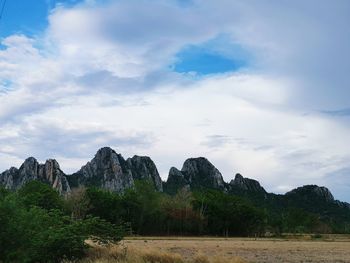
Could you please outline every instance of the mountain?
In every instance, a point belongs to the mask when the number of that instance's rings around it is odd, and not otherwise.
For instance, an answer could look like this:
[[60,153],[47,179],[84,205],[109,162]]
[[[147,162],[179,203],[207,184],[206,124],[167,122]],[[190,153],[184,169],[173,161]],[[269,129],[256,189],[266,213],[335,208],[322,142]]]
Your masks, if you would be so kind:
[[131,158],[128,158],[127,161],[126,161],[131,171],[132,176],[134,180],[143,180],[145,179],[150,180],[158,191],[163,191],[163,184],[159,174],[156,166],[149,156],[138,156],[136,155]]
[[249,192],[254,193],[267,194],[267,193],[263,187],[261,186],[259,182],[253,179],[248,178],[244,178],[241,174],[236,174],[234,179],[230,181],[229,186],[229,191],[232,192]]
[[190,188],[190,184],[189,183],[187,179],[186,181],[184,174],[176,168],[175,167],[171,167],[169,171],[168,179],[167,180],[164,184],[164,191],[169,194],[176,194],[180,189],[185,188]]
[[190,158],[185,161],[180,172],[175,166],[170,169],[168,179],[164,187],[165,191],[172,194],[177,192],[180,188],[186,187],[192,190],[197,189],[204,189],[206,188],[219,190],[226,191],[226,185],[221,174],[218,169],[205,158],[203,157],[196,158]]
[[98,151],[93,159],[85,165],[77,172],[71,175],[67,176],[69,183],[72,187],[87,186],[93,186],[116,192],[121,192],[134,186],[134,181],[144,179],[150,180],[158,191],[163,191],[162,182],[157,169],[153,161],[148,156],[135,156],[126,160],[124,159],[122,155],[117,153],[112,149],[108,147],[104,147],[99,150]]
[[265,189],[261,186],[259,182],[253,179],[243,177],[241,174],[236,174],[234,179],[227,183],[224,181],[220,172],[210,161],[203,157],[196,158],[190,158],[185,161],[181,170],[181,171],[174,167],[170,169],[167,181],[164,184],[164,191],[170,194],[174,194],[180,189],[184,187],[194,190],[207,189],[213,189],[239,195],[258,195],[259,197],[268,195]]
[[350,225],[350,204],[336,200],[334,198],[331,192],[326,187],[322,187],[315,185],[306,185],[292,190],[284,195],[285,205],[289,207],[298,207],[303,209],[312,213],[316,213],[320,214],[323,218],[330,218],[332,214],[337,214],[339,218],[342,217],[347,220]]
[[129,167],[127,163],[121,154],[117,154],[114,150],[108,147],[103,147],[95,154],[94,158],[81,168],[79,171],[68,176],[68,181],[72,188],[75,188],[81,186],[94,186],[113,191],[120,192],[128,188],[130,188],[134,185],[134,181]]
[[[174,167],[170,168],[167,182],[162,182],[155,164],[149,157],[136,155],[125,160],[122,155],[107,146],[98,150],[94,157],[78,171],[69,175],[64,173],[55,159],[49,159],[43,164],[39,164],[35,158],[31,157],[25,160],[19,169],[13,167],[0,174],[0,185],[11,190],[17,190],[31,180],[37,180],[49,184],[61,194],[65,194],[76,188],[83,186],[92,186],[119,193],[135,185],[135,180],[147,180],[153,183],[156,190],[172,195],[176,194],[181,188],[186,188],[192,191],[204,191],[208,189],[221,192],[226,194],[238,196],[247,200],[257,207],[266,210],[274,218],[280,218],[276,221],[268,224],[285,224],[287,217],[289,226],[294,222],[298,222],[300,214],[311,222],[320,220],[328,225],[342,226],[340,233],[344,229],[350,229],[350,204],[336,200],[327,188],[314,185],[306,185],[292,190],[284,195],[269,193],[256,180],[244,177],[240,174],[236,174],[234,179],[228,183],[224,181],[221,172],[207,159],[203,157],[186,159],[180,171]],[[295,225],[292,229],[296,229],[299,225]]]
[[192,190],[201,190],[210,189],[219,191],[246,199],[255,206],[266,212],[267,218],[266,222],[271,228],[272,232],[279,233],[282,231],[292,232],[296,231],[305,232],[309,231],[327,233],[331,232],[342,233],[346,233],[350,231],[350,204],[336,200],[327,188],[314,185],[306,185],[292,190],[284,195],[269,193],[256,180],[244,177],[240,174],[236,174],[234,179],[228,183],[224,182],[221,173],[204,157],[186,159],[180,172],[175,166],[170,169],[168,178],[164,185],[164,191],[169,194],[174,195],[182,188],[186,188]]
[[57,161],[52,159],[46,161],[45,164],[39,164],[35,158],[31,157],[26,159],[19,169],[13,167],[0,174],[0,184],[6,188],[12,190],[16,190],[20,188],[29,181],[36,180],[49,184],[60,193],[64,194],[71,191],[71,189],[83,186],[93,186],[116,192],[121,192],[128,188],[134,187],[134,180],[149,179],[154,185],[159,192],[163,190],[161,179],[154,163],[149,157],[143,156],[135,156],[125,160],[122,155],[117,153],[112,149],[108,147],[104,147],[97,152],[92,160],[85,165],[78,171],[68,176],[62,172]]
[[259,203],[264,202],[269,198],[269,194],[266,191],[260,184],[259,182],[253,179],[243,177],[240,173],[236,174],[234,179],[230,181],[231,182],[227,185],[227,189],[228,193],[235,195],[240,196],[247,198],[256,203]]
[[318,200],[319,201],[330,202],[334,202],[334,198],[330,191],[325,187],[320,187],[316,185],[304,185],[306,186],[299,187],[290,191],[286,193],[286,197],[289,198],[294,197],[292,196],[297,197],[301,199],[305,202],[306,201],[314,201]]
[[0,174],[0,185],[2,185],[8,189],[15,190],[21,187],[28,182],[32,180],[38,180],[45,183],[49,184],[60,193],[70,192],[70,186],[68,183],[66,175],[61,170],[57,161],[53,159],[50,159],[45,162],[45,164],[39,164],[37,160],[32,157],[28,157],[25,161],[20,167],[19,169],[13,167]]

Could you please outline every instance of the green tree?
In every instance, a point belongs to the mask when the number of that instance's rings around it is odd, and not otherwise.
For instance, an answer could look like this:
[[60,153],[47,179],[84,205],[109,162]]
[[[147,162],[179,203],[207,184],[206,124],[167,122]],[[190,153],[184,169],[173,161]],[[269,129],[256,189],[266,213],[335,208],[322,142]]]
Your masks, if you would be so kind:
[[18,192],[18,196],[22,203],[27,207],[36,206],[47,210],[54,209],[58,209],[63,210],[64,206],[63,198],[59,194],[58,192],[53,189],[50,185],[34,180],[24,185]]
[[122,217],[124,213],[123,210],[121,198],[117,193],[115,193],[101,189],[95,188],[87,188],[86,191],[86,198],[88,201],[88,208],[86,213],[95,216],[99,217],[106,220],[110,222],[119,224],[123,222],[123,218]]
[[122,196],[122,202],[125,222],[130,222],[133,231],[136,231],[137,234],[158,234],[164,230],[164,215],[161,209],[161,204],[162,194],[157,191],[154,187],[153,183],[147,180],[140,180],[135,182],[135,187],[126,191]]
[[65,196],[65,208],[71,216],[72,218],[77,219],[84,219],[91,208],[91,201],[87,193],[87,191],[85,187],[80,187],[82,188],[76,188],[74,189],[69,193]]
[[[210,234],[229,236],[232,235],[243,235],[241,236],[259,234],[263,231],[265,218],[264,213],[245,200],[232,195],[213,190],[209,190],[204,192],[196,193],[195,198],[194,205],[197,211],[205,215],[207,219],[207,229]],[[203,207],[205,207],[205,211],[203,211]]]
[[[0,199],[0,262],[60,262],[65,259],[70,260],[74,260],[83,257],[88,246],[85,242],[88,238],[103,244],[119,242],[123,235],[123,228],[112,224],[96,217],[88,217],[84,219],[77,220],[64,214],[62,210],[52,209],[46,209],[32,204],[36,203],[43,207],[43,202],[32,202],[43,199],[38,197],[36,193],[30,193],[28,187],[25,192],[26,198],[18,195],[18,193],[11,193]],[[39,191],[45,196],[48,196],[46,191]],[[31,190],[38,190],[34,186]],[[34,199],[29,198],[34,196]]]
[[175,196],[163,196],[161,207],[165,216],[166,231],[168,235],[171,234],[183,235],[186,234],[198,234],[198,226],[200,218],[197,212],[193,210],[193,206],[192,203],[194,199],[189,189],[181,188]]

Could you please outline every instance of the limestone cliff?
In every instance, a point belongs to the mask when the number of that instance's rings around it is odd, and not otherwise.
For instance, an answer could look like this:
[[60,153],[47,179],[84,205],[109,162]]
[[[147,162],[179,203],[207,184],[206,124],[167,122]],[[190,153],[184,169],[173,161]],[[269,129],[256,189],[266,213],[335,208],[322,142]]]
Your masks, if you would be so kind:
[[166,187],[168,191],[173,192],[185,186],[187,186],[192,189],[204,189],[204,188],[221,190],[226,192],[226,185],[221,174],[217,168],[204,157],[200,157],[196,158],[190,158],[185,161],[181,170],[181,172],[174,167],[170,169],[168,179],[166,183]]
[[28,157],[25,161],[20,167],[19,169],[13,167],[0,174],[0,184],[6,188],[12,190],[16,190],[18,189],[28,182],[34,180],[38,180],[49,184],[60,193],[63,194],[70,191],[70,187],[67,180],[66,176],[61,170],[57,161],[53,159],[50,159],[45,162],[45,164],[39,164],[37,160],[32,157]]

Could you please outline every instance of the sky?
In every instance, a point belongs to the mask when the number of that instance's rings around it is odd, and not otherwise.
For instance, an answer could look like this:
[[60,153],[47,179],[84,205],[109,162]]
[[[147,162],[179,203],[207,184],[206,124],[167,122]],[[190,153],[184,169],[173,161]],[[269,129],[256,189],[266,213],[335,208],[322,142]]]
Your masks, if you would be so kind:
[[228,183],[236,173],[258,180],[269,192],[284,193],[300,185],[315,184],[328,187],[337,199],[350,202],[350,26],[350,1],[302,0],[239,1],[235,0],[65,0],[7,0],[0,24],[0,171],[20,165],[26,157],[33,156],[42,162],[49,158],[57,159],[65,173],[74,172],[91,159],[100,147],[110,146],[126,158],[136,154],[150,156],[157,166],[162,178],[166,180],[170,167],[174,166],[180,169],[187,158],[203,156],[209,159],[221,172]]

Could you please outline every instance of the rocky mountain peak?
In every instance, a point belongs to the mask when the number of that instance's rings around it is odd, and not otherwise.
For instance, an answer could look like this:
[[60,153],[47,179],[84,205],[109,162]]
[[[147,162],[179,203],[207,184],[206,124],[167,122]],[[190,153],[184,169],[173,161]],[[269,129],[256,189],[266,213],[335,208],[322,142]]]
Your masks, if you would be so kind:
[[197,174],[202,172],[205,170],[212,170],[216,169],[209,161],[209,160],[204,157],[198,157],[196,158],[190,158],[186,160],[185,161],[181,170],[183,172],[191,174]]
[[104,147],[99,149],[92,160],[85,165],[77,172],[69,176],[68,177],[69,182],[72,187],[87,186],[93,185],[112,191],[121,192],[128,188],[134,187],[134,180],[147,179],[153,182],[156,189],[159,191],[163,190],[162,182],[155,164],[150,157],[144,156],[134,156],[125,160],[122,155],[117,153],[109,147]]
[[109,147],[104,147],[100,149],[99,149],[95,155],[92,161],[93,162],[102,167],[105,166],[110,166],[114,164],[119,164],[120,159],[121,155],[116,153],[114,150]]
[[265,189],[262,187],[258,181],[249,178],[245,178],[240,174],[239,173],[235,175],[235,179],[230,182],[229,184],[231,188],[236,188],[240,190],[248,191],[253,192],[257,192],[266,193]]
[[29,158],[26,158],[23,164],[24,165],[28,165],[33,164],[31,165],[38,164],[38,162],[36,158],[32,157],[27,157]]
[[136,155],[131,158],[127,158],[127,163],[131,172],[132,176],[134,180],[140,180],[144,179],[152,181],[155,187],[158,191],[163,191],[163,187],[161,178],[160,177],[156,166],[149,156],[140,156]]
[[115,150],[111,149],[113,148],[107,147],[103,147],[101,148],[96,152],[95,156],[109,156],[113,154],[116,154]]
[[60,169],[57,161],[52,159],[46,160],[45,164],[41,164],[33,157],[28,157],[24,162],[19,169],[13,167],[0,174],[0,184],[4,185],[8,189],[15,190],[21,187],[28,182],[34,180],[38,180],[49,184],[55,189],[62,194],[71,191],[65,175]]
[[1,185],[7,189],[12,190],[16,190],[16,187],[19,175],[19,171],[17,168],[13,167],[11,167],[11,168],[7,170],[0,174],[0,185]]
[[188,187],[190,186],[188,181],[185,178],[183,173],[176,168],[175,167],[171,167],[169,171],[168,179],[164,185],[164,191],[170,194],[176,194],[178,190],[184,188],[184,187]]
[[122,192],[127,188],[131,188],[134,184],[130,169],[128,167],[126,162],[122,156],[109,147],[104,147],[99,149],[92,160],[85,165],[77,172],[67,177],[71,187],[88,186],[95,186],[112,191]]
[[332,194],[328,188],[321,186],[323,187],[315,187],[313,191],[319,196],[320,196],[325,199],[329,201],[334,201],[334,198]]
[[244,179],[244,178],[241,174],[237,173],[235,176],[235,179],[232,181],[236,181],[234,180],[239,181],[243,181]]
[[20,170],[20,174],[24,177],[28,177],[29,178],[34,179],[37,177],[39,168],[39,164],[37,160],[33,157],[28,157],[21,166],[19,170]]
[[158,191],[163,191],[162,181],[160,177],[156,166],[150,157],[136,155],[126,161],[121,154],[116,153],[111,147],[103,147],[97,151],[93,159],[85,165],[77,172],[71,175],[65,175],[61,169],[59,163],[54,159],[48,159],[44,164],[40,164],[33,156],[26,159],[19,169],[12,168],[0,174],[0,183],[9,189],[15,190],[21,187],[28,182],[32,180],[38,180],[49,184],[58,191],[63,194],[72,190],[70,189],[82,186],[91,186],[100,187],[104,189],[117,192],[121,192],[134,186],[134,180],[139,179],[147,179],[151,180]]
[[197,158],[190,158],[185,161],[181,170],[181,173],[183,173],[185,178],[191,186],[196,187],[204,187],[223,190],[225,188],[225,184],[222,176],[218,169],[207,159],[203,157],[199,157]]
[[324,200],[328,202],[334,202],[335,200],[332,194],[329,190],[328,188],[321,186],[322,187],[315,185],[304,185],[304,186],[294,189],[286,194],[287,196],[290,195],[297,195],[303,197],[315,198]]
[[60,166],[58,162],[54,159],[50,159],[46,160],[46,161],[44,165],[44,169],[47,175],[48,174],[52,174],[56,172],[61,172],[63,173],[60,168]]
[[173,167],[170,169],[168,179],[166,183],[166,187],[168,192],[177,192],[181,188],[189,186],[191,189],[205,188],[222,190],[226,191],[225,183],[219,170],[204,157],[199,157],[197,158],[190,158],[185,161],[181,170],[181,171]]
[[52,185],[52,187],[62,193],[70,192],[71,190],[67,179],[66,176],[60,168],[60,166],[58,162],[54,159],[47,159],[44,165],[40,165],[39,170],[39,178],[42,178],[40,179],[48,182],[48,183]]
[[181,171],[180,171],[176,168],[175,167],[171,167],[169,171],[169,179],[178,178],[183,178],[184,180],[184,176]]

